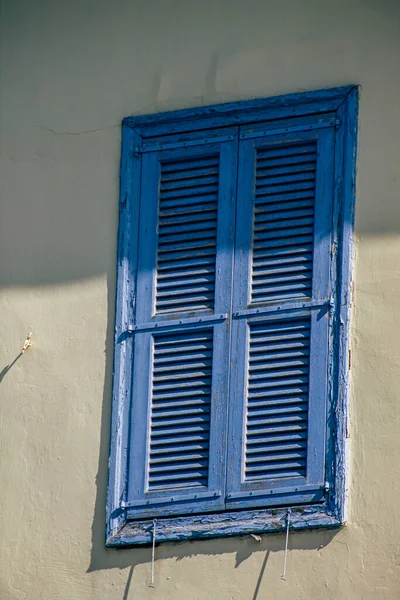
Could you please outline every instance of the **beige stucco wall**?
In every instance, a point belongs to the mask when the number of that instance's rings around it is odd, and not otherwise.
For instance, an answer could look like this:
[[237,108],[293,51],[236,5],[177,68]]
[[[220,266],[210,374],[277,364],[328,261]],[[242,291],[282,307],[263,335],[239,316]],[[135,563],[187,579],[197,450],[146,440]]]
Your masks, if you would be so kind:
[[[150,3],[133,0],[1,0],[0,97],[0,249],[1,273],[0,324],[0,599],[79,600],[186,599],[273,600],[394,600],[400,598],[400,392],[400,257],[400,4],[395,0],[246,0],[156,0]],[[352,367],[349,525],[339,532],[295,533],[290,538],[286,581],[281,580],[284,538],[280,535],[264,536],[261,545],[250,537],[164,545],[156,549],[156,589],[149,588],[151,549],[106,550],[103,542],[110,409],[120,141],[120,120],[128,115],[347,84],[361,83],[359,150],[356,223],[355,306],[352,330]],[[33,347],[8,369],[31,329]]]

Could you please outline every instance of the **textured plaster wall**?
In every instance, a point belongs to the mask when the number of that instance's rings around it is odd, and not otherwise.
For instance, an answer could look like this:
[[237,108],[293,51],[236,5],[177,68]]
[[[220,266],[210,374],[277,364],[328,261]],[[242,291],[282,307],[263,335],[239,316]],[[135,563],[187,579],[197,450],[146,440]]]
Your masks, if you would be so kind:
[[[0,599],[75,600],[189,599],[250,600],[273,599],[396,600],[400,598],[399,552],[400,548],[400,343],[400,102],[400,6],[396,0],[246,0],[156,0],[150,3],[133,0],[0,0],[0,254],[1,258],[0,339]],[[282,535],[264,536],[261,545],[250,537],[158,546],[155,589],[149,588],[151,550],[145,547],[127,551],[105,550],[103,541],[110,405],[120,140],[120,120],[127,115],[346,84],[361,83],[359,154],[356,221],[355,306],[352,330],[351,444],[349,525],[339,532],[298,533],[290,535],[287,580],[281,581],[284,539]],[[29,330],[33,331],[33,347],[12,365]]]

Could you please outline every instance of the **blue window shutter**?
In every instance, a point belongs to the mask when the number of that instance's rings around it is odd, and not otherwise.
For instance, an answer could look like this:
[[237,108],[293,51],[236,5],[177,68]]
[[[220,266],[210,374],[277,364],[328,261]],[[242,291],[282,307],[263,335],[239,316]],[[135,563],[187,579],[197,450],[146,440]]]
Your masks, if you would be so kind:
[[142,160],[138,253],[137,296],[134,311],[134,345],[129,472],[129,479],[125,505],[128,509],[128,519],[166,515],[194,513],[223,509],[225,501],[225,485],[231,295],[233,261],[234,208],[236,193],[237,139],[216,143],[213,130],[214,141],[208,140],[206,135],[185,147],[179,147],[179,142],[153,146],[143,151]]
[[238,193],[236,226],[232,338],[232,362],[228,443],[227,508],[289,504],[324,500],[326,408],[328,393],[328,374],[331,243],[334,153],[334,127],[327,126],[313,131],[297,131],[274,135],[252,133],[246,138],[246,130],[242,127],[239,151]]

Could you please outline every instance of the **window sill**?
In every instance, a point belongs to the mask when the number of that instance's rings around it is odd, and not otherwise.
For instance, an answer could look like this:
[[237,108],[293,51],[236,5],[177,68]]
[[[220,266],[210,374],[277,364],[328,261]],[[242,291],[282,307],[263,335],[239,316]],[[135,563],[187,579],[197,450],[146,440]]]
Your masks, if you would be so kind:
[[[157,519],[156,530],[156,536],[157,542],[178,541],[193,539],[200,539],[257,533],[270,533],[283,531],[286,527],[288,508],[278,508],[265,510],[241,511]],[[319,504],[303,506],[291,507],[290,524],[290,530],[298,530],[316,528],[339,528],[343,523],[333,515],[329,509]],[[141,521],[128,521],[116,534],[109,536],[106,542],[107,547],[124,547],[152,543],[153,520],[143,520]]]

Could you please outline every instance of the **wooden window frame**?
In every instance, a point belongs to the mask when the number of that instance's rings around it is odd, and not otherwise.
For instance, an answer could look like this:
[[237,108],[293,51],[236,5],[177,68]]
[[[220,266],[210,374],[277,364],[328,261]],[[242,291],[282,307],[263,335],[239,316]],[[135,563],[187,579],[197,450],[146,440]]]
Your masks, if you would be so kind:
[[[326,453],[326,503],[291,506],[290,530],[324,527],[340,527],[346,520],[347,490],[347,440],[349,389],[349,325],[351,301],[351,281],[355,192],[358,105],[358,87],[353,85],[344,87],[176,111],[151,115],[126,117],[122,123],[122,146],[120,180],[120,211],[117,278],[112,412],[106,532],[106,545],[110,547],[123,547],[152,542],[153,519],[129,520],[127,507],[124,502],[127,484],[129,456],[130,383],[132,375],[132,337],[128,333],[133,327],[131,316],[136,297],[137,232],[139,228],[138,200],[140,193],[140,152],[150,147],[169,147],[179,133],[180,143],[189,144],[202,136],[202,131],[224,127],[229,136],[229,126],[253,124],[257,127],[274,124],[274,133],[285,132],[285,119],[299,117],[303,123],[298,126],[304,131],[304,123],[309,120],[311,129],[326,112],[335,113],[336,134],[334,180],[334,234],[333,243],[336,260],[335,279],[334,283],[336,292],[334,349],[329,363],[330,401],[329,411],[330,431]],[[159,518],[157,522],[157,542],[165,541],[282,531],[286,526],[288,506],[278,508],[259,508]],[[276,124],[282,124],[282,131]]]

